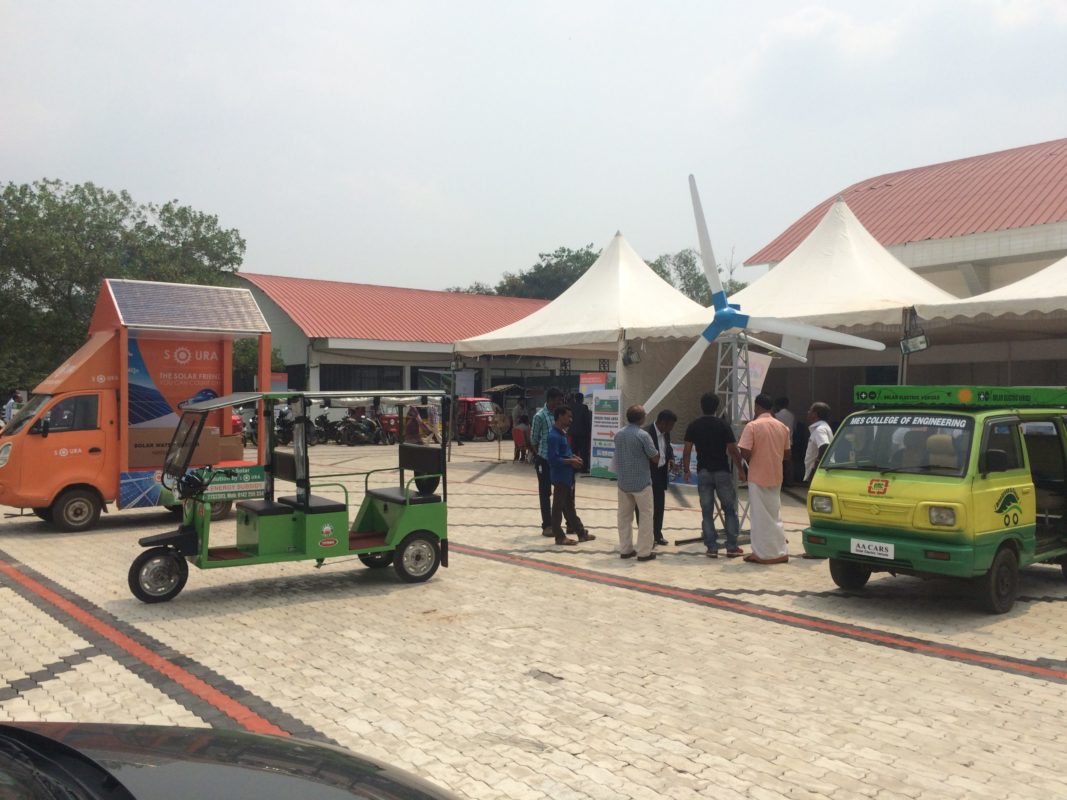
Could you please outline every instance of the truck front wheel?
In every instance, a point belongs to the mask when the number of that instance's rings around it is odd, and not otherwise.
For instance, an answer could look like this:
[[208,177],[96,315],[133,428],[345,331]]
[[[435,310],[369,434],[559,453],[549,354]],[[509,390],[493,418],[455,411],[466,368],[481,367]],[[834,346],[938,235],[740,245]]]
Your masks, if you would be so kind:
[[60,530],[66,532],[75,532],[89,530],[95,526],[100,516],[102,505],[98,496],[95,492],[85,489],[68,489],[55,500],[51,507],[51,516],[53,524]]
[[1019,563],[1017,555],[1010,546],[1005,546],[998,551],[987,573],[979,578],[974,579],[975,596],[981,606],[990,613],[1003,614],[1011,610],[1017,596],[1019,583]]
[[828,560],[831,577],[835,584],[842,589],[855,591],[863,588],[867,583],[871,574],[871,569],[856,563],[840,559],[832,558]]

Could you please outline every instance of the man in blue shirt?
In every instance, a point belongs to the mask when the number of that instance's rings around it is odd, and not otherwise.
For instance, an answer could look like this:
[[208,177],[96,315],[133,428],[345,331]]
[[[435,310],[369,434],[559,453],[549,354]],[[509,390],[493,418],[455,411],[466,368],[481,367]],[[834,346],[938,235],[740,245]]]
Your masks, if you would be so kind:
[[542,534],[549,537],[554,536],[551,515],[551,480],[547,458],[548,436],[554,424],[554,412],[563,401],[563,392],[554,386],[546,391],[546,403],[535,415],[532,421],[530,446],[537,474],[542,526]]
[[[551,521],[556,545],[575,545],[579,542],[586,542],[597,538],[587,532],[576,512],[574,492],[575,470],[582,467],[582,459],[574,454],[567,439],[566,432],[571,423],[573,416],[571,408],[561,405],[554,410],[554,424],[548,434],[547,452],[552,490]],[[567,533],[576,533],[577,540],[567,537],[562,526],[565,517],[567,526]]]
[[[648,432],[640,427],[645,419],[645,409],[638,404],[627,409],[626,416],[628,425],[614,435],[615,453],[613,465],[617,478],[618,506],[617,518],[620,542],[620,558],[627,559],[636,555],[638,561],[649,561],[656,557],[653,551],[653,503],[651,467],[659,464],[659,453]],[[638,538],[636,550],[633,545],[633,522],[635,507],[638,512]]]

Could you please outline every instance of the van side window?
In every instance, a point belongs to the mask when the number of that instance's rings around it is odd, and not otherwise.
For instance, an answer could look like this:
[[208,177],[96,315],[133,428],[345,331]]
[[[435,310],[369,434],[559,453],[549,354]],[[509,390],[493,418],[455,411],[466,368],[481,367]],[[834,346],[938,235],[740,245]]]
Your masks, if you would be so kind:
[[61,400],[46,413],[49,423],[49,432],[53,433],[83,430],[93,430],[98,428],[98,395],[91,395],[75,396]]
[[1028,421],[1020,424],[1029,459],[1031,471],[1036,484],[1053,483],[1062,487],[1065,477],[1065,467],[1063,445],[1056,425],[1053,421]]
[[982,455],[984,456],[991,451],[999,451],[1005,454],[1005,470],[1013,470],[1022,468],[1023,462],[1018,432],[1018,422],[1014,420],[994,420],[987,423],[982,444]]

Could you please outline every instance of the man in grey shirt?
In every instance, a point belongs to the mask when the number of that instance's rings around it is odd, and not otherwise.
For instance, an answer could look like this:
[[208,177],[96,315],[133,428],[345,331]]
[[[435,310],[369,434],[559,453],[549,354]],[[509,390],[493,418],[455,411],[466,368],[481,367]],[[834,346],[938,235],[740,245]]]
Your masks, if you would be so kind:
[[[620,542],[620,558],[627,559],[636,555],[639,562],[655,559],[653,533],[653,498],[651,482],[651,466],[659,463],[659,453],[648,432],[640,428],[645,419],[645,409],[640,405],[634,405],[626,410],[627,425],[614,436],[615,450],[613,469],[617,477],[618,505],[617,518]],[[639,513],[637,549],[633,545],[633,521],[635,507]]]

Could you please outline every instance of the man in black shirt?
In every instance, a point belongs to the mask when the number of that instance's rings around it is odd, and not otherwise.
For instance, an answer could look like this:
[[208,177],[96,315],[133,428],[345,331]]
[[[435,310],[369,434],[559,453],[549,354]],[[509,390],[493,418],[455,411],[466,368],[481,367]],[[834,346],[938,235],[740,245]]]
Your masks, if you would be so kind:
[[718,496],[724,519],[726,552],[727,557],[743,556],[743,551],[738,544],[739,524],[737,509],[736,490],[730,468],[731,460],[738,470],[738,476],[742,481],[746,478],[733,431],[727,423],[714,415],[719,405],[719,398],[709,391],[701,397],[702,416],[693,421],[686,429],[682,462],[686,484],[690,479],[690,455],[695,445],[697,453],[697,483],[702,516],[702,537],[707,550],[706,556],[717,559],[719,550],[715,522],[714,497]]

